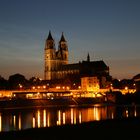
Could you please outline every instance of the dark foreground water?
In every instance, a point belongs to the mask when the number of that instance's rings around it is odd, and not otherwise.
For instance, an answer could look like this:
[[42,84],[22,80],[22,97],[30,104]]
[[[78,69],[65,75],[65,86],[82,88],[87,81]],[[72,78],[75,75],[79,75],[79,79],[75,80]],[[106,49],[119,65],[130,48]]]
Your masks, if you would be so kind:
[[99,121],[99,120],[114,119],[122,118],[127,117],[140,117],[140,106],[136,105],[131,106],[126,105],[126,106],[117,106],[109,105],[111,106],[103,105],[98,104],[100,105],[95,105],[91,107],[63,107],[59,108],[55,107],[43,108],[37,108],[23,109],[25,108],[19,109],[10,109],[0,110],[0,132],[5,131],[18,130],[32,128],[37,128],[55,126],[59,125],[72,124],[77,124],[85,122],[88,122],[96,120]]

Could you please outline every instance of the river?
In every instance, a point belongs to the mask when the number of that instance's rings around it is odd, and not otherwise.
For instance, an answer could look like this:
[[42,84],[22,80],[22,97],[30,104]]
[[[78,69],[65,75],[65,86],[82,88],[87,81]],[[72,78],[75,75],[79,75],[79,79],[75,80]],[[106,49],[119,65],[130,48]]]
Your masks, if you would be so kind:
[[88,107],[48,107],[38,108],[40,107],[28,108],[10,109],[0,110],[0,132],[5,131],[19,130],[31,128],[51,127],[52,126],[70,124],[75,124],[92,121],[98,121],[102,120],[119,118],[128,117],[135,117],[140,116],[140,106],[135,106],[137,105],[130,106],[126,105],[124,106],[106,105],[96,104],[96,105]]

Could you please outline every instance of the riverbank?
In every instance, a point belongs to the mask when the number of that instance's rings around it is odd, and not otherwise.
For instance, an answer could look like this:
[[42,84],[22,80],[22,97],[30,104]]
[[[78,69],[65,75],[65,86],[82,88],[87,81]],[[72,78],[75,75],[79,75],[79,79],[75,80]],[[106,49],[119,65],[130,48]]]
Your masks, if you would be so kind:
[[0,102],[0,109],[4,109],[17,108],[21,108],[25,107],[23,108],[38,107],[62,107],[73,106],[92,105],[99,103],[103,103],[104,102],[103,98],[88,98],[82,97],[84,98],[77,97],[79,98],[62,98],[46,99],[23,99],[17,98],[19,99],[2,100]]
[[75,125],[69,125],[59,126],[44,128],[35,128],[24,130],[17,131],[3,132],[0,133],[0,139],[9,140],[13,139],[16,140],[62,140],[78,140],[82,139],[86,140],[95,139],[116,140],[114,139],[121,140],[128,140],[126,139],[134,140],[138,140],[140,136],[139,134],[140,126],[140,118],[124,118],[122,119],[107,120],[88,122],[84,123]]

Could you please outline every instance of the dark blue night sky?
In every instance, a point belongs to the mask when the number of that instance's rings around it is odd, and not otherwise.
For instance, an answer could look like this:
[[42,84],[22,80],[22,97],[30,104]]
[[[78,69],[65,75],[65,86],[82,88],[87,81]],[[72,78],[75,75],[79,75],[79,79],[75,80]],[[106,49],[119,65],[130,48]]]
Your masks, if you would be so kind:
[[62,32],[64,32],[65,37],[68,43],[69,49],[69,59],[70,63],[75,63],[86,59],[88,51],[91,57],[91,60],[104,60],[106,64],[110,67],[110,74],[115,78],[131,78],[140,72],[140,0],[0,0],[0,76],[7,78],[11,75],[17,73],[23,74],[27,78],[34,76],[38,76],[43,78],[44,64],[44,51],[45,39],[47,38],[49,30],[51,30],[52,35],[54,38],[57,46]]

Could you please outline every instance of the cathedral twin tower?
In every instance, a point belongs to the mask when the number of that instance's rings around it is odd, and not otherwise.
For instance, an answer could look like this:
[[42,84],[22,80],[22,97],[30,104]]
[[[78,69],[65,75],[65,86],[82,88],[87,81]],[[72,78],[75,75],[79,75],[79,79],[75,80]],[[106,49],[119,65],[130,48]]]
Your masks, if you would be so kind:
[[46,80],[50,80],[57,79],[57,70],[63,65],[68,64],[68,49],[67,42],[64,37],[63,33],[62,32],[61,38],[58,45],[58,51],[55,46],[55,42],[52,36],[50,30],[49,33],[47,40],[46,38],[45,47],[45,64],[44,79]]

